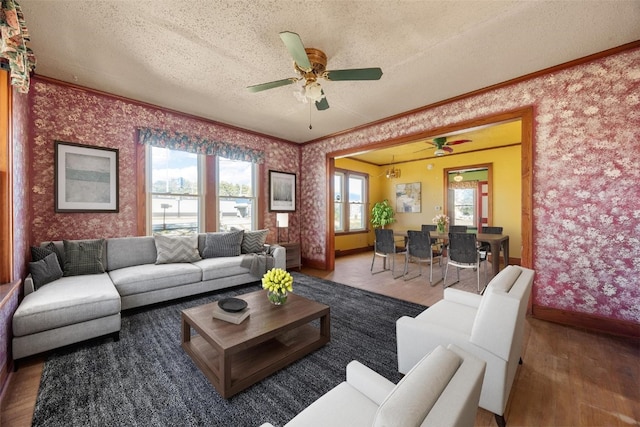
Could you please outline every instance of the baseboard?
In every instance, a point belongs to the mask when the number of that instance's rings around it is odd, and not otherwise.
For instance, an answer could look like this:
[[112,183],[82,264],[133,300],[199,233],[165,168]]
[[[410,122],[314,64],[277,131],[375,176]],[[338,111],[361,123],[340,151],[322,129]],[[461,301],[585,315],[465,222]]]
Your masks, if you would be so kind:
[[373,249],[372,245],[367,247],[356,248],[344,250],[337,249],[339,250],[335,250],[335,256],[336,258],[350,255],[358,254],[366,252],[371,252]]
[[640,324],[622,320],[607,318],[585,313],[581,313],[541,306],[533,304],[532,309],[532,313],[533,317],[543,320],[586,329],[605,333],[615,335],[640,338]]
[[327,266],[325,262],[320,260],[315,260],[304,258],[302,258],[302,264],[304,267],[321,270],[326,270]]

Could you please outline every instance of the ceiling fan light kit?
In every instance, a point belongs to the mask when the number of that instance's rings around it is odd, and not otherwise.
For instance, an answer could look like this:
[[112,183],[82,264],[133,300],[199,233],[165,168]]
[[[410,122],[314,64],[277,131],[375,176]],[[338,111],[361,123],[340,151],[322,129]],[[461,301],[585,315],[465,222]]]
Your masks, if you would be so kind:
[[[361,80],[380,80],[383,71],[379,68],[350,69],[329,71],[326,70],[327,56],[323,51],[315,48],[305,48],[299,35],[292,32],[286,31],[279,34],[294,61],[294,69],[299,76],[246,87],[251,92],[258,92],[295,83],[303,80],[302,93],[306,99],[315,103],[317,109],[321,111],[328,109],[329,105],[321,85],[316,81],[320,78],[332,81]],[[300,98],[297,92],[295,97]]]

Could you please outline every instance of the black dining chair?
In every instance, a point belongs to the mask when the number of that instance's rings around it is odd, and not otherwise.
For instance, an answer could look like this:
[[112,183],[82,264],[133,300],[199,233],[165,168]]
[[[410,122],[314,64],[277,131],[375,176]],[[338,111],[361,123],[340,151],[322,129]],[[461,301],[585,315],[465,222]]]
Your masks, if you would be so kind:
[[465,225],[450,225],[449,228],[449,232],[452,233],[467,233],[468,229],[469,228]]
[[[433,285],[433,263],[436,257],[442,270],[442,257],[443,251],[442,246],[437,245],[437,239],[433,239],[428,232],[410,230],[406,232],[408,236],[407,246],[407,250],[405,254],[405,261],[403,277],[405,281],[410,280],[422,275],[422,264],[428,262],[430,267],[429,283]],[[418,274],[412,277],[407,277],[409,272],[409,263],[412,260],[418,264]]]
[[[481,229],[481,233],[486,234],[502,234],[503,232],[503,227],[493,226],[483,226]],[[487,254],[491,253],[490,246],[489,244],[485,243],[484,242],[481,246],[481,250],[486,250]],[[492,255],[492,263],[495,262],[500,262],[499,258],[500,254],[498,252],[496,260],[494,260]]]
[[[374,252],[371,267],[371,274],[377,274],[384,271],[388,271],[386,264],[387,259],[391,259],[391,272],[394,279],[401,276],[395,277],[395,255],[400,254],[405,254],[406,251],[406,247],[396,246],[393,231],[392,229],[379,229],[375,229],[375,233]],[[383,269],[375,272],[373,270],[376,257],[383,257]]]
[[450,265],[456,267],[457,277],[457,281],[450,285],[460,282],[460,268],[468,269],[471,268],[477,272],[477,285],[478,293],[481,293],[480,284],[480,268],[482,263],[484,263],[484,277],[485,287],[487,282],[486,273],[486,251],[479,250],[476,235],[467,233],[451,233],[450,231],[448,245],[448,259],[442,286],[447,287],[446,281],[448,270]]
[[436,231],[437,229],[437,225],[433,224],[423,224],[421,227],[421,231],[423,232],[427,232]]

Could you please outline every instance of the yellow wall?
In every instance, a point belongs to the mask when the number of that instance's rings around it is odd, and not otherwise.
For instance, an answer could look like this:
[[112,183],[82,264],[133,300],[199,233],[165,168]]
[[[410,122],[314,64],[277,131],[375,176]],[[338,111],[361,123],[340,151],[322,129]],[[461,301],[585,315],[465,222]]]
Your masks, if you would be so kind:
[[[491,163],[493,171],[492,191],[493,195],[493,216],[492,225],[504,227],[504,233],[510,235],[510,257],[520,258],[522,241],[521,236],[521,146],[508,147],[465,154],[461,154],[411,162],[394,164],[401,170],[400,178],[388,179],[383,175],[388,166],[378,167],[349,159],[336,159],[336,167],[351,170],[369,173],[369,210],[375,202],[388,199],[392,206],[396,207],[395,184],[421,182],[421,213],[409,213],[395,212],[396,221],[392,227],[397,230],[420,229],[422,224],[432,224],[433,216],[444,211],[444,168],[462,168],[473,165]],[[373,230],[368,233],[354,234],[335,237],[335,250],[344,250],[362,248],[373,244]],[[427,167],[428,163],[434,165],[430,171]],[[437,205],[443,210],[435,210]]]
[[[445,156],[438,158],[408,163],[401,163],[396,166],[401,169],[401,177],[396,179],[387,179],[383,177],[378,181],[381,188],[381,197],[389,200],[395,208],[395,184],[421,182],[422,200],[422,213],[408,213],[396,212],[393,228],[399,230],[420,229],[422,224],[432,224],[433,217],[447,209],[444,205],[444,169],[451,168],[462,168],[473,165],[491,163],[493,171],[492,191],[493,195],[493,216],[492,225],[504,227],[504,233],[510,235],[510,257],[520,257],[521,251],[521,174],[520,169],[521,146],[508,147],[452,156]],[[426,164],[433,164],[433,168],[429,171]],[[443,210],[435,210],[438,206]]]

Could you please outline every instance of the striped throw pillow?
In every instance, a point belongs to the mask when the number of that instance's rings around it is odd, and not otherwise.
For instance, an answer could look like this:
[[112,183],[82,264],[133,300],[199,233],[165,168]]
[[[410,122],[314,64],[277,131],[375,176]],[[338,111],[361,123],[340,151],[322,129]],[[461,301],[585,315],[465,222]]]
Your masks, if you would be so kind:
[[156,234],[154,238],[157,254],[156,264],[191,262],[197,261],[201,259],[198,249],[198,238],[196,234],[183,236],[171,236]]
[[205,241],[205,247],[202,255],[205,258],[239,256],[241,253],[241,244],[243,240],[244,230],[237,230],[239,231],[226,232],[207,233]]
[[265,251],[264,245],[269,232],[268,228],[263,230],[251,231],[245,231],[243,237],[241,248],[241,253],[260,253]]

